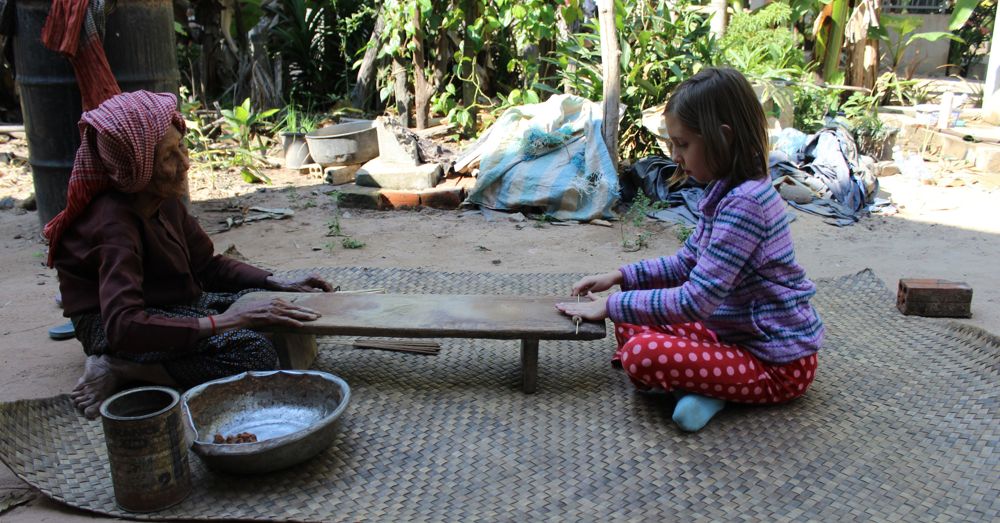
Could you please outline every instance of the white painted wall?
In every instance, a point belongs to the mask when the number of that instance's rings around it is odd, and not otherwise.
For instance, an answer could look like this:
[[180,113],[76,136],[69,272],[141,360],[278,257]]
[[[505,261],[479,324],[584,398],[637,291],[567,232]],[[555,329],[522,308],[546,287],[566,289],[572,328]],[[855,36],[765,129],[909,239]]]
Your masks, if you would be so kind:
[[986,80],[984,88],[984,108],[989,102],[995,107],[995,102],[998,80],[998,74],[1000,74],[1000,24],[995,18],[994,25],[994,31],[991,42],[991,47],[987,65],[986,76]]

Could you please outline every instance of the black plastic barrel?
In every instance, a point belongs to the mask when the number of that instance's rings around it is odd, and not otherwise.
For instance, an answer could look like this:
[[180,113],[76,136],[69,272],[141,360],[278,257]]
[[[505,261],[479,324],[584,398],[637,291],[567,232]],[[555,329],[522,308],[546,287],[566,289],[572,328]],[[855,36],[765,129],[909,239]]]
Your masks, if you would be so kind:
[[[16,0],[14,51],[16,80],[18,85],[40,222],[44,225],[65,207],[68,181],[80,139],[77,124],[82,113],[81,98],[72,67],[66,58],[44,47],[41,41],[41,32],[52,0]],[[107,17],[104,47],[110,66],[123,92],[142,90],[177,93],[179,78],[177,66],[173,10],[171,0],[119,0],[107,3],[114,6]]]

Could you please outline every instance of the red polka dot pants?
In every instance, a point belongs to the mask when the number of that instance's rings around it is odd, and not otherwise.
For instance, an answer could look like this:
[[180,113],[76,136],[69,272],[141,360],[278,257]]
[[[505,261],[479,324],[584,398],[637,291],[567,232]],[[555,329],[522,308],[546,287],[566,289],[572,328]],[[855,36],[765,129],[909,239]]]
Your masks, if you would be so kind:
[[642,390],[658,388],[668,391],[681,390],[739,403],[771,404],[784,402],[802,395],[814,379],[817,365],[816,355],[804,357],[786,364],[771,364],[758,359],[748,351],[737,346],[720,342],[715,334],[699,323],[690,323],[660,326],[640,326],[622,323],[614,325],[618,349],[612,361],[620,364],[635,385]]

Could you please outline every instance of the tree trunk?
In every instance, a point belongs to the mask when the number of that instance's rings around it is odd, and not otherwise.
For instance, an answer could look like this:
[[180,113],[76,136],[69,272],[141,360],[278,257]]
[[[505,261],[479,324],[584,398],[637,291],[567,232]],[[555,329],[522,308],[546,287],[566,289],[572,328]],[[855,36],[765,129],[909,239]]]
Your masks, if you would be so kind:
[[413,14],[414,33],[413,44],[414,88],[416,129],[423,129],[427,128],[428,110],[428,103],[431,96],[431,87],[426,77],[425,70],[426,62],[424,48],[424,36],[419,3],[415,3]]
[[877,2],[871,4],[865,0],[856,5],[845,27],[845,37],[847,49],[845,84],[853,86],[863,87],[870,90],[874,88],[878,70],[878,41],[868,38],[868,31],[870,27],[877,27],[880,8]]
[[725,32],[727,25],[727,0],[711,0],[710,3],[709,10],[712,15],[710,23],[710,31],[717,39],[721,39]]
[[620,55],[614,17],[614,0],[598,0],[598,9],[600,29],[603,79],[603,137],[610,154],[616,173],[618,169],[618,140],[620,93]]
[[380,46],[381,36],[385,23],[381,13],[377,18],[369,40],[369,46],[364,55],[357,77],[357,82],[352,91],[351,97],[352,105],[357,108],[364,110],[368,105],[375,84],[376,64],[376,60]]
[[476,83],[472,81],[474,72],[473,68],[475,55],[472,49],[474,44],[468,28],[474,24],[478,14],[479,0],[464,0],[463,5],[465,28],[463,44],[461,69],[460,73],[462,84],[462,105],[470,110],[470,124],[462,131],[469,134],[476,127],[477,115],[477,94]]
[[399,57],[394,56],[392,59],[392,69],[394,80],[394,93],[395,103],[400,123],[406,127],[410,127],[410,113],[412,98],[408,86],[407,78],[408,78],[406,66],[399,61]]

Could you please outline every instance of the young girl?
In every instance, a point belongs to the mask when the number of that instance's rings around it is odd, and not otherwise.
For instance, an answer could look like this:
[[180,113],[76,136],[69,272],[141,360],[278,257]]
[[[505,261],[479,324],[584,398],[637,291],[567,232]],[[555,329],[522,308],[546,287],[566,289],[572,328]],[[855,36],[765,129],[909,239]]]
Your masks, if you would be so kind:
[[[699,431],[727,402],[775,404],[801,396],[814,379],[824,327],[809,301],[816,289],[795,260],[784,202],[770,184],[767,167],[768,145],[765,114],[748,81],[736,70],[709,68],[682,83],[666,104],[665,117],[674,159],[686,175],[709,185],[699,207],[703,215],[695,231],[674,256],[641,261],[608,273],[583,278],[572,287],[572,296],[588,296],[591,301],[557,304],[559,311],[591,320],[613,319],[618,346],[613,362],[620,364],[635,385],[642,390],[660,388],[680,396],[672,417],[682,430]],[[592,295],[616,285],[622,290],[605,298]]]

